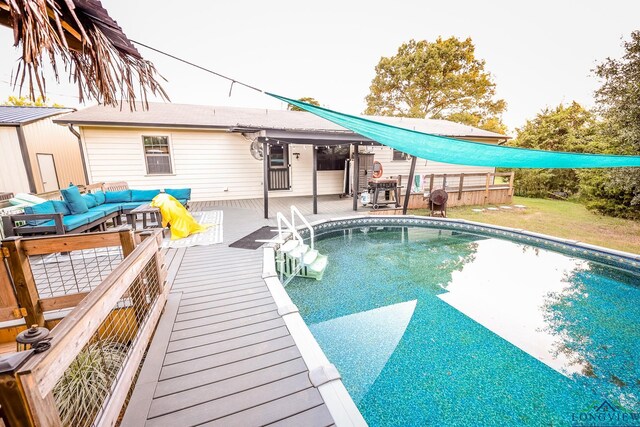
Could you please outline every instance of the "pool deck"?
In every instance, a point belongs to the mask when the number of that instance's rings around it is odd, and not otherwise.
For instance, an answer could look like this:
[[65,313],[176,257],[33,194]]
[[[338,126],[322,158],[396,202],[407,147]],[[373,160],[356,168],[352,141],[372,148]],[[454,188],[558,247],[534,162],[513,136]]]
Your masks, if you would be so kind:
[[[148,352],[122,423],[123,426],[161,426],[228,425],[329,426],[336,423],[318,387],[312,384],[308,367],[281,314],[272,294],[263,277],[263,251],[232,248],[227,245],[266,225],[275,225],[275,212],[280,211],[288,215],[290,204],[296,205],[310,221],[353,215],[351,199],[340,199],[336,196],[321,196],[318,205],[319,215],[311,215],[311,198],[270,198],[270,220],[263,219],[262,199],[191,203],[192,211],[223,210],[223,238],[222,244],[168,250],[166,258],[169,269],[170,296]],[[359,208],[358,214],[368,212]]]

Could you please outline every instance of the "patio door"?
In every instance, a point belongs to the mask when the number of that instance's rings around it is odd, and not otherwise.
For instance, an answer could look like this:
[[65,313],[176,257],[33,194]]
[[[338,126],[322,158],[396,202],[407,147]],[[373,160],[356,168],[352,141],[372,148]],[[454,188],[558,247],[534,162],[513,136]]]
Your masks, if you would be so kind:
[[52,191],[59,190],[59,184],[57,176],[54,158],[53,154],[47,154],[37,153],[37,160],[40,172],[40,175],[43,186],[43,191],[48,192]]
[[290,179],[290,168],[288,144],[269,145],[269,153],[267,157],[268,165],[268,187],[269,191],[286,190],[291,190]]

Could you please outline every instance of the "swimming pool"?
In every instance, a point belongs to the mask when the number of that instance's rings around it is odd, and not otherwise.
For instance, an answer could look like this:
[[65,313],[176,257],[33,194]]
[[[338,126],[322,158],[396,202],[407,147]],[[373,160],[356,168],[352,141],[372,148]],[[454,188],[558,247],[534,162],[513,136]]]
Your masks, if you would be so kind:
[[619,417],[598,422],[602,425],[622,425],[623,417],[635,417],[640,410],[640,264],[632,260],[529,237],[496,238],[497,232],[484,233],[470,227],[428,228],[396,225],[375,220],[367,224],[345,223],[315,230],[321,234],[315,246],[331,260],[322,281],[295,279],[285,288],[330,361],[338,367],[347,390],[370,425],[579,425],[605,413]]

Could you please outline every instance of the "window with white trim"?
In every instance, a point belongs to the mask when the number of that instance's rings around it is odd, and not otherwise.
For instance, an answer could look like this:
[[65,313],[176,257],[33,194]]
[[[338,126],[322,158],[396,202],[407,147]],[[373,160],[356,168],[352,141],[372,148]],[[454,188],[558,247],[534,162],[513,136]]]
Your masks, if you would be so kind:
[[396,161],[408,160],[410,157],[411,156],[401,151],[394,149],[393,150],[393,160]]
[[147,174],[152,175],[172,174],[172,165],[170,153],[169,139],[168,136],[143,136],[143,143]]

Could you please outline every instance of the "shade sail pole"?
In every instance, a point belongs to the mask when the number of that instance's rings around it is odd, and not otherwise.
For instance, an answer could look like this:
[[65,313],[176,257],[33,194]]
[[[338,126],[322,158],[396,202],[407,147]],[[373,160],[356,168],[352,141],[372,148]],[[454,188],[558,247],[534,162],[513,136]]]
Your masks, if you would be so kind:
[[269,218],[268,199],[268,185],[269,187],[268,180],[268,143],[263,141],[263,194],[264,214],[264,218],[267,219]]
[[317,191],[317,148],[314,144],[312,152],[313,153],[312,157],[313,165],[312,169],[313,173],[312,179],[313,193],[313,214],[318,214]]
[[353,186],[352,190],[353,196],[353,210],[356,211],[358,210],[358,205],[357,207],[358,199],[359,177],[359,163],[358,144],[353,144],[354,151],[353,174]]
[[408,180],[407,185],[403,207],[403,215],[406,215],[408,207],[409,199],[411,194],[411,190],[413,183],[415,171],[416,163],[416,156],[412,156],[412,158],[409,176]]

